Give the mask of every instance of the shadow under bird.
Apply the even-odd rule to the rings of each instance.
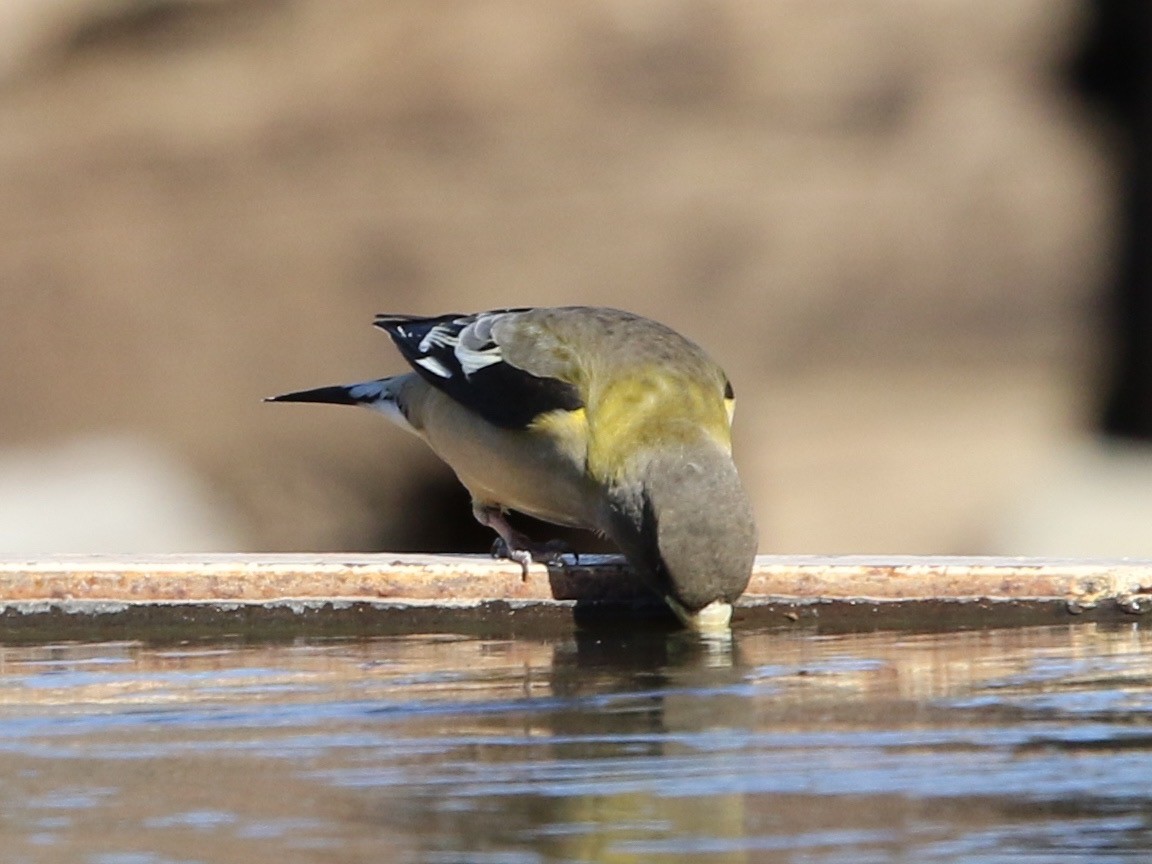
[[[414,371],[398,376],[283,394],[267,401],[359,405],[377,410],[421,437],[448,464],[471,494],[473,515],[500,536],[506,554],[526,567],[534,558],[556,553],[549,545],[534,544],[510,526],[504,514],[511,509],[551,523],[600,531],[621,549],[629,563],[686,625],[704,630],[728,625],[732,604],[748,585],[756,550],[756,531],[750,503],[731,457],[732,388],[724,372],[694,343],[658,322],[608,307],[513,308],[436,317],[380,314],[374,324],[387,332]]]

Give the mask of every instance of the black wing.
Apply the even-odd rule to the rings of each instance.
[[[502,317],[530,311],[526,309],[502,309],[474,314],[451,314],[433,317],[382,314],[376,317],[375,325],[386,331],[413,369],[429,383],[496,426],[511,429],[525,429],[537,416],[556,410],[577,410],[584,404],[575,385],[559,379],[534,375],[508,362],[493,334],[493,327]]]

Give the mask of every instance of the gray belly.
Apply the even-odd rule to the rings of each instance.
[[[464,409],[446,398],[428,407],[437,412],[436,422],[430,423],[421,431],[428,444],[454,471],[477,502],[502,506],[551,523],[573,527],[598,528],[600,506],[598,489],[586,475],[583,463],[556,449],[544,436],[528,431],[502,429],[479,420],[473,415],[464,415]]]

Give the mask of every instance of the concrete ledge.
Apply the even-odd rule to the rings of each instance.
[[[0,556],[0,608],[41,607],[45,604],[182,604],[385,603],[389,606],[454,607],[499,601],[519,606],[567,604],[572,601],[608,604],[642,602],[648,595],[617,556],[587,556],[555,566],[534,565],[525,579],[517,564],[475,555],[373,554],[232,554],[115,556],[67,555],[36,557]],[[760,555],[741,607],[775,604],[1004,601],[1062,603],[1074,614],[1108,604],[1134,614],[1152,607],[1152,561],[918,557],[829,557]]]

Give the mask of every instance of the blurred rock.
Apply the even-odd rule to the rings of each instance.
[[[1123,557],[1152,558],[1152,445],[1111,439],[1092,440],[1084,439],[1052,452],[1042,473],[1038,473],[1017,495],[1005,512],[1005,517],[993,544],[993,551],[1004,554],[1107,558]]]
[[[236,548],[240,538],[227,522],[225,507],[173,453],[144,439],[121,437],[106,437],[71,441],[45,448],[0,450],[0,552],[18,554],[58,552],[115,553],[198,551],[224,551]]]
[[[698,339],[729,369],[739,395],[737,456],[759,503],[766,551],[976,552],[988,538],[995,506],[1027,479],[1011,469],[1077,422],[1094,353],[1093,286],[1103,268],[1109,206],[1106,165],[1091,130],[1062,93],[1056,74],[1082,23],[1072,0],[774,3],[608,0],[579,5],[282,0],[102,4],[57,1],[57,15],[0,74],[0,313],[7,326],[0,342],[0,443],[16,446],[114,428],[166,442],[231,505],[240,546],[278,549],[484,547],[450,478],[413,440],[366,413],[259,404],[270,393],[401,370],[402,362],[369,323],[375,311],[433,312],[531,304],[606,303],[653,315]],[[12,11],[0,19],[0,45],[20,43]]]

